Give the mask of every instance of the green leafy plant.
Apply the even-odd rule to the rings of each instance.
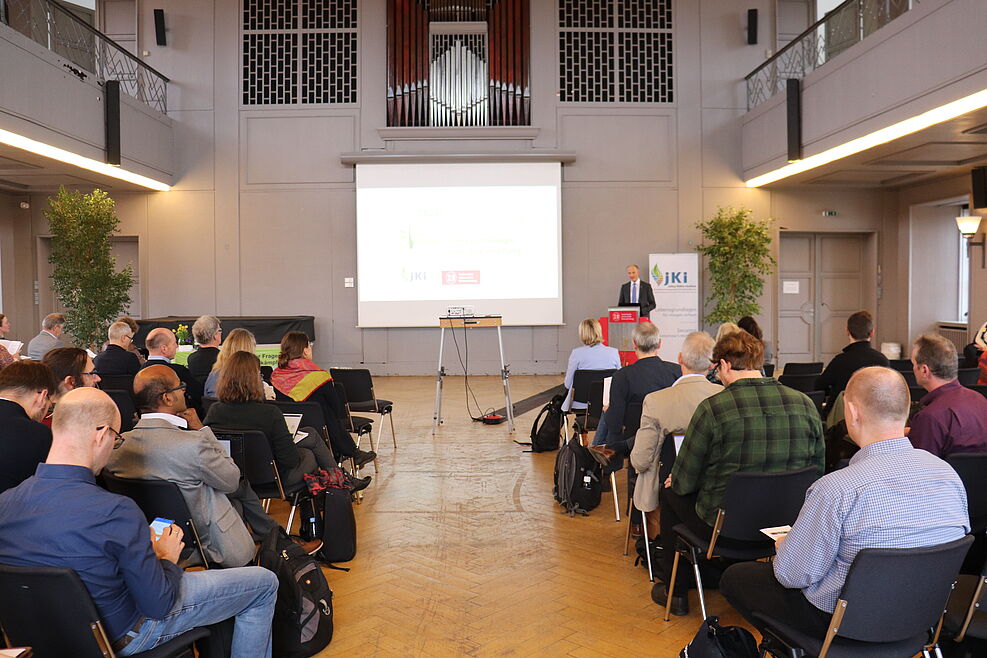
[[[49,198],[49,207],[45,212],[52,233],[49,261],[53,266],[52,289],[61,304],[66,310],[66,329],[80,344],[95,350],[105,339],[107,328],[111,321],[122,314],[130,300],[129,291],[133,282],[133,270],[130,264],[121,272],[115,272],[115,259],[110,255],[112,235],[118,231],[119,220],[115,213],[115,203],[106,193],[98,189],[88,194],[61,188],[55,197]]]
[[[713,307],[704,319],[707,324],[715,324],[728,321],[734,322],[746,315],[757,315],[761,310],[758,301],[764,289],[764,277],[772,273],[777,263],[770,253],[770,226],[772,219],[759,220],[753,219],[751,209],[721,208],[713,217],[696,225],[702,235],[702,243],[695,249],[706,258],[706,267],[709,273],[710,289],[706,302],[706,308]]]

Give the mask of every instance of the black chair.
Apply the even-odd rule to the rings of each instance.
[[[589,369],[581,369],[575,371],[573,378],[572,401],[587,404],[586,409],[575,409],[570,411],[575,417],[574,421],[577,432],[585,433],[594,429],[599,420],[599,415],[591,417],[588,406],[591,400],[592,386],[596,383],[600,383],[600,403],[599,407],[602,411],[602,386],[603,380],[613,375],[616,371],[615,369],[603,369],[599,370]]]
[[[946,460],[957,473],[963,482],[967,495],[967,501],[971,525],[971,534],[977,534],[987,530],[987,453],[955,453],[948,456]]]
[[[960,368],[957,372],[959,382],[962,386],[969,387],[978,385],[978,383],[980,372],[979,368]]]
[[[928,392],[923,387],[914,385],[909,385],[910,398],[912,402],[919,402]]]
[[[825,420],[825,412],[824,408],[825,396],[825,392],[816,390],[805,392],[805,393],[813,402],[821,418]]]
[[[145,480],[117,477],[104,470],[101,475],[105,488],[110,492],[127,497],[133,500],[145,515],[149,523],[158,517],[170,519],[183,530],[185,546],[180,563],[183,568],[190,566],[204,566],[207,570],[211,566],[202,545],[192,517],[181,491],[175,483],[164,480]]]
[[[127,432],[132,430],[136,423],[137,410],[132,396],[128,391],[109,389],[104,391],[115,403],[119,411],[121,418],[121,432]]]
[[[277,407],[284,414],[300,414],[302,418],[299,427],[310,427],[319,431],[323,439],[333,456],[334,461],[340,466],[343,460],[333,452],[328,427],[322,407],[318,402],[309,400],[300,402],[277,400],[268,400],[267,403]]]
[[[354,416],[351,411],[345,388],[340,382],[333,381],[334,388],[342,403],[345,413],[344,424],[349,432],[356,435],[355,443],[359,450],[363,436],[369,436],[371,444],[371,449],[376,451],[376,447],[373,442],[373,420],[362,416]],[[374,462],[375,473],[379,471],[379,466],[378,459],[375,457]]]
[[[209,409],[214,403],[218,402],[218,399],[214,397],[202,397],[200,402],[203,419],[208,413]]]
[[[902,375],[906,383],[909,387],[918,386],[916,378],[913,370],[909,369],[908,371],[901,371],[901,375]]]
[[[265,511],[269,510],[270,500],[278,498],[288,502],[291,508],[286,528],[290,534],[296,512],[301,503],[307,501],[310,497],[306,484],[301,482],[291,487],[286,487],[273,454],[269,440],[264,433],[256,430],[239,430],[210,427],[217,439],[230,441],[231,456],[257,495],[264,503]]]
[[[27,567],[0,565],[0,625],[11,646],[32,646],[33,658],[114,658],[115,654],[91,597],[83,582],[74,570],[62,567]],[[176,658],[182,656],[192,656],[192,643],[210,636],[206,628],[195,628],[148,651],[132,655],[142,658]]]
[[[100,377],[99,388],[106,390],[116,390],[125,391],[132,395],[133,393],[133,387],[134,375],[104,375],[97,372]]]
[[[763,369],[764,375],[766,377],[773,377],[776,367],[776,365],[772,363],[766,363],[762,365]]]
[[[987,563],[985,563],[979,575],[960,575],[949,599],[943,619],[942,631],[945,636],[958,643],[962,642],[968,637],[987,639],[987,610],[983,601],[985,585],[987,585]]]
[[[668,621],[680,557],[685,557],[693,566],[703,620],[707,615],[699,564],[701,557],[708,560],[719,557],[737,561],[751,561],[773,556],[775,552],[775,543],[762,533],[759,529],[793,524],[798,517],[808,488],[819,476],[816,467],[808,467],[799,470],[775,473],[751,472],[734,473],[727,482],[722,506],[719,510],[710,536],[705,537],[695,533],[685,524],[676,525],[673,529],[677,536],[673,566],[670,581],[667,585],[668,597],[663,618]],[[720,539],[727,540],[727,544],[720,543]]]
[[[394,448],[396,448],[396,435],[393,420],[393,402],[376,397],[371,374],[368,369],[344,368],[331,368],[330,373],[334,381],[340,382],[345,388],[350,410],[360,413],[370,413],[379,415],[381,423],[376,444],[372,443],[373,449],[376,450],[382,436],[384,416],[388,417],[392,433],[392,440]]]
[[[974,385],[969,387],[970,388],[978,392],[987,399],[987,385]]]
[[[787,374],[787,366],[786,373],[781,375],[778,380],[781,384],[802,392],[807,393],[818,390],[817,382],[818,374]]]
[[[813,374],[817,375],[822,373],[823,369],[823,362],[787,362],[783,369],[783,375],[808,375]]]
[[[891,359],[889,363],[890,368],[903,373],[906,372],[911,372],[913,367],[913,362],[909,359]]]
[[[938,546],[903,549],[872,548],[861,550],[853,560],[825,636],[819,639],[764,615],[754,614],[754,625],[763,635],[761,649],[777,656],[811,656],[836,658],[846,656],[880,656],[897,657],[912,656],[920,652],[929,655],[925,648],[936,641],[935,633],[964,557],[973,539],[966,537]]]

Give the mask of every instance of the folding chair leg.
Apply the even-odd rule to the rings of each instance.
[[[289,535],[291,531],[297,507],[297,499],[292,503],[286,529]]]
[[[386,415],[388,415],[390,425],[392,433],[392,438],[393,446],[396,450],[397,447],[396,440],[396,435],[393,422],[393,411],[392,411]]]
[[[620,521],[619,503],[617,489],[615,474],[612,471],[610,475],[611,490],[614,503],[615,521],[619,523]]]
[[[692,555],[692,562],[695,577],[702,616],[704,620],[707,618],[707,612],[704,597],[703,586],[700,573],[699,562],[698,556],[694,548],[690,548]]]
[[[262,506],[265,513],[269,513],[271,499],[264,499],[262,502]]]
[[[667,584],[667,597],[664,616],[664,621],[669,621],[670,615],[670,608],[675,585],[676,584],[677,572],[681,555],[677,550],[674,557],[670,580]]]
[[[654,576],[651,557],[649,535],[646,517],[646,513],[642,511],[641,514],[646,557],[650,582],[654,584]],[[630,516],[629,518],[628,527],[630,527]]]
[[[629,554],[629,548],[631,536],[631,525],[632,524],[628,523],[625,538],[625,543],[623,555],[626,556]]]

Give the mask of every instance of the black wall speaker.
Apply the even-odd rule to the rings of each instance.
[[[105,141],[105,160],[107,164],[119,166],[121,162],[120,97],[120,82],[116,80],[107,80],[104,85]]]
[[[972,204],[975,209],[987,208],[987,167],[977,167],[972,170]]]
[[[801,114],[801,79],[786,79],[787,133],[787,141],[788,161],[793,162],[802,159],[802,137]]]
[[[747,9],[747,45],[755,45],[758,41],[758,8]]]
[[[154,9],[153,12],[154,18],[156,42],[158,46],[167,46],[165,19],[164,9]]]

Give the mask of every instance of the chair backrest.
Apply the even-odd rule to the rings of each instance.
[[[277,484],[279,478],[275,459],[269,441],[263,432],[256,430],[240,430],[210,427],[218,440],[229,440],[232,458],[253,488],[262,488]]]
[[[603,411],[603,395],[604,383],[601,379],[590,383],[589,390],[589,396],[587,400],[587,404],[586,415],[593,418],[601,418]]]
[[[849,639],[871,642],[895,642],[917,635],[937,625],[973,537],[968,535],[952,542],[935,546],[903,549],[871,548],[861,550],[853,560],[840,596],[848,604],[836,635]]]
[[[757,472],[735,472],[727,482],[723,502],[724,520],[720,535],[726,538],[748,541],[764,541],[768,538],[759,530],[763,528],[794,524],[804,502],[807,489],[820,476],[816,467],[807,467],[799,470],[773,473]]]
[[[901,375],[902,375],[906,383],[909,387],[918,386],[916,378],[913,370],[911,369],[905,371],[901,371]]]
[[[823,370],[823,362],[787,362],[783,369],[783,375],[798,375],[821,374]]]
[[[909,388],[910,394],[910,398],[912,402],[919,402],[928,392],[922,386],[910,385]]]
[[[911,372],[913,367],[912,359],[891,359],[889,363],[890,368],[900,372]]]
[[[969,514],[971,522],[977,520],[978,527],[973,527],[973,533],[983,529],[984,523],[987,519],[987,453],[955,453],[948,456],[946,460],[958,474],[962,481],[966,490]]]
[[[643,402],[637,401],[628,404],[625,410],[623,422],[624,431],[622,435],[626,438],[634,436],[640,427],[641,418],[643,410]]]
[[[968,387],[978,392],[987,399],[987,385],[972,385]]]
[[[329,446],[329,437],[328,428],[322,407],[318,402],[310,400],[300,402],[276,400],[269,400],[266,402],[279,408],[283,414],[301,414],[302,416],[300,427],[311,427],[316,429],[321,432],[324,439]]]
[[[825,392],[816,390],[805,392],[806,396],[810,398],[813,402],[817,410],[822,417],[823,411],[823,404],[825,400]]]
[[[171,519],[183,530],[185,546],[183,558],[195,551],[199,552],[203,565],[208,566],[208,561],[202,549],[198,534],[186,502],[177,484],[164,480],[144,480],[117,477],[104,470],[101,474],[105,488],[109,491],[132,499],[145,515],[149,523],[158,517]]]
[[[778,380],[781,384],[802,392],[807,393],[813,391],[818,390],[817,384],[818,374],[788,374],[786,366],[786,373],[781,375]]]
[[[207,413],[208,413],[209,409],[214,403],[218,402],[218,399],[214,397],[202,397],[200,402],[203,415],[203,419]]]
[[[129,394],[133,395],[133,387],[134,375],[104,375],[100,374],[100,378],[99,387],[104,390],[114,390],[125,391]]]
[[[968,387],[977,385],[980,373],[979,368],[962,368],[958,369],[958,380],[961,385]]]
[[[764,375],[767,377],[773,377],[776,367],[776,365],[772,363],[764,363],[763,366]]]
[[[121,418],[121,432],[128,432],[134,428],[135,422],[136,407],[131,394],[126,391],[112,390],[103,390],[115,403],[119,411]]]
[[[615,369],[579,369],[574,372],[572,389],[573,393],[572,400],[575,402],[588,403],[590,394],[590,385],[594,382],[601,382],[608,377],[612,376],[616,371]]]
[[[369,369],[345,368],[330,368],[330,374],[333,380],[341,384],[346,392],[347,399],[351,402],[356,403],[367,402],[375,400],[372,378]]]
[[[104,633],[98,613],[83,582],[72,569],[61,567],[28,567],[0,565],[0,625],[12,646],[31,646],[34,658],[59,658],[67,655],[76,658],[102,658],[111,654],[102,652],[99,641],[109,651],[109,640]]]

